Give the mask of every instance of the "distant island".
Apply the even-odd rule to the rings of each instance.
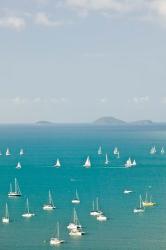
[[[59,125],[78,125],[87,125],[110,126],[149,126],[162,125],[166,125],[166,123],[162,122],[154,122],[150,120],[141,120],[129,122],[119,119],[116,118],[111,116],[104,116],[106,117],[102,117],[90,123],[61,123],[48,121],[42,120],[44,121],[37,121],[35,124],[43,126],[47,126],[52,125],[52,126]]]
[[[111,117],[107,116],[109,117],[102,117],[94,121],[93,124],[100,125],[118,126],[127,125],[136,125],[141,126],[146,125],[150,125],[157,124],[150,120],[140,120],[131,122],[127,122],[116,118],[109,116]]]

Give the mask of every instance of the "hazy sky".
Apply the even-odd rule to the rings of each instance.
[[[166,0],[4,0],[0,0],[0,122],[31,122],[39,120],[47,120],[61,122],[88,122],[103,116],[114,116],[125,120],[150,119],[157,121],[166,121]]]

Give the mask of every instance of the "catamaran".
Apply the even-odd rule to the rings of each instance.
[[[155,146],[153,146],[150,150],[150,154],[152,155],[156,153],[157,152]]]
[[[64,243],[64,240],[61,240],[59,236],[59,222],[57,222],[57,232],[55,237],[50,239],[50,245],[55,246],[53,245],[58,245]]]
[[[90,215],[94,216],[98,216],[102,214],[102,211],[99,210],[98,197],[96,199],[96,210],[95,208],[95,204],[93,200],[92,207],[92,212],[91,210]]]
[[[109,163],[109,161],[107,153],[106,152],[105,159],[105,165],[108,165]]]
[[[144,207],[142,203],[143,203],[142,200],[141,194],[139,197],[139,207],[136,208],[132,211],[135,213],[143,213],[145,211]]]
[[[5,215],[6,216],[2,217],[2,223],[8,224],[10,222],[9,217],[9,215],[8,206],[6,202],[5,211]]]
[[[54,166],[57,168],[61,167],[61,164],[59,159],[58,158]]]
[[[21,163],[19,161],[16,166],[16,169],[21,169]]]
[[[101,145],[98,150],[98,155],[101,155],[102,154],[102,150]]]
[[[161,153],[162,155],[165,154],[164,146],[163,148],[162,146]]]
[[[22,149],[20,149],[20,154],[19,152],[20,156],[23,155],[24,155],[24,150]]]
[[[35,214],[30,212],[29,207],[29,201],[27,197],[26,204],[26,209],[25,213],[22,214],[22,217],[29,218],[33,217],[34,215],[35,217]]]
[[[20,197],[22,195],[20,190],[16,177],[15,179],[14,190],[13,192],[12,185],[10,182],[10,189],[8,195],[10,197]]]
[[[86,168],[90,168],[91,166],[90,157],[88,156],[86,160],[84,165],[82,165]]]
[[[6,156],[10,156],[10,154],[11,156],[10,151],[8,147],[6,151]]]
[[[52,210],[56,208],[53,202],[52,195],[51,196],[51,192],[49,189],[48,198],[48,204],[44,204],[43,206],[43,210]]]
[[[148,195],[146,191],[146,193],[145,200],[143,201],[142,202],[143,207],[151,207],[156,205],[156,203],[154,202],[152,202],[152,195],[148,201]]]
[[[82,227],[79,222],[78,216],[77,215],[75,207],[73,210],[73,222],[69,223],[69,226],[68,224],[67,229],[72,230],[79,229],[83,228]]]
[[[72,201],[73,204],[79,204],[80,202],[79,196],[76,188],[76,192],[75,197]]]

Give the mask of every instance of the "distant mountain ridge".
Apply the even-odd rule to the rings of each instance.
[[[128,125],[151,125],[156,124],[153,121],[149,120],[140,120],[131,122],[127,122],[113,117],[111,116],[109,117],[102,117],[94,121],[93,124],[100,125],[110,125],[114,126],[117,125],[115,126],[119,125],[117,126]]]

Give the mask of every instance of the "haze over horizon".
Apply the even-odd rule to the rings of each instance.
[[[59,122],[91,122],[103,116],[112,116],[127,121],[149,119],[155,121],[166,122],[165,112],[166,104],[166,93],[165,89],[166,77],[165,65],[166,61],[166,1],[162,0],[74,0],[19,0],[11,1],[0,1],[0,34],[1,38],[0,53],[1,57],[0,64],[0,123],[34,122],[40,120],[45,120]]]

